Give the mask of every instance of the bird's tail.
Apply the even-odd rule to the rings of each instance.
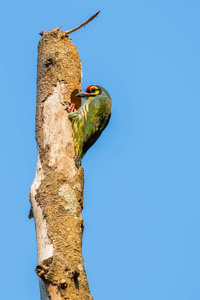
[[[81,156],[78,155],[76,159],[76,166],[78,169],[81,165],[81,158],[82,160]]]

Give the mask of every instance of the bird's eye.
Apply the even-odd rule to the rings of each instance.
[[[93,93],[97,90],[94,88],[91,89],[92,93]]]

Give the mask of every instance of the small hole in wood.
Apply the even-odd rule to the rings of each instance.
[[[82,105],[82,99],[78,97],[75,96],[80,92],[78,91],[80,90],[76,89],[71,93],[71,103],[74,103],[75,105],[76,110],[78,110]]]

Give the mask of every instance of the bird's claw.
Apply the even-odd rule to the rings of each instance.
[[[68,113],[73,112],[74,112],[75,108],[75,104],[73,103],[71,103],[70,107],[67,109]]]

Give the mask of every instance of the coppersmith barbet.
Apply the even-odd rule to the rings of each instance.
[[[72,122],[72,126],[75,146],[76,152],[76,166],[79,168],[81,165],[81,160],[83,156],[92,145],[94,144],[108,124],[111,114],[111,99],[109,94],[105,88],[95,85],[90,85],[85,92],[82,92],[76,95],[78,97],[87,98],[86,102],[75,112],[70,112],[68,115]],[[68,112],[73,110],[74,105],[68,109]]]

